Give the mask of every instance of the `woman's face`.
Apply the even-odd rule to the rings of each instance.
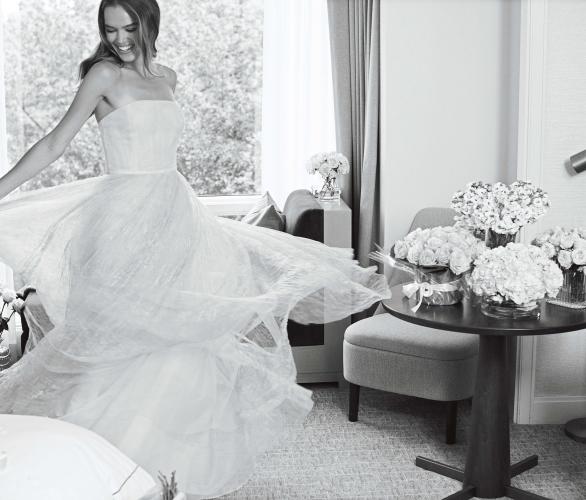
[[[137,43],[138,25],[121,6],[108,6],[104,11],[104,19],[106,35],[107,39],[121,59],[126,63],[135,62],[139,55],[139,44]]]

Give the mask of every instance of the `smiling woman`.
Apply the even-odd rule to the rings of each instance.
[[[113,44],[121,61],[134,57],[135,50],[149,51],[158,49],[156,63],[176,68],[179,73],[176,96],[185,117],[185,129],[180,139],[178,154],[178,168],[199,195],[254,194],[260,192],[260,118],[262,79],[263,1],[256,0],[160,0],[162,32],[155,48],[142,38],[140,25],[131,26],[141,15],[137,1],[116,2],[129,5],[130,19],[113,18],[100,29],[96,29],[98,0],[71,0],[56,2],[49,0],[3,0],[5,57],[10,62],[6,77],[6,115],[11,117],[7,127],[9,165],[13,165],[28,147],[54,127],[69,105],[79,83],[77,76],[79,62],[94,54],[98,42]],[[90,119],[61,158],[21,188],[27,190],[56,185],[102,174],[104,169],[102,146],[94,119]],[[102,110],[104,115],[126,100]],[[157,97],[168,99],[170,95],[156,93]]]

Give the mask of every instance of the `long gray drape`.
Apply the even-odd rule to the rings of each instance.
[[[351,165],[351,174],[341,178],[342,197],[352,209],[352,242],[356,257],[362,265],[369,265],[368,254],[379,237],[379,195],[378,191],[379,143],[380,0],[328,0],[328,12],[332,60],[337,150],[349,158]]]

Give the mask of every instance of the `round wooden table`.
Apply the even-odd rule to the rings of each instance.
[[[402,285],[392,287],[393,298],[381,301],[384,309],[391,314],[405,321],[440,330],[456,331],[479,335],[479,349],[477,373],[468,438],[467,456],[464,470],[419,456],[415,462],[417,466],[463,482],[463,489],[445,498],[451,500],[468,499],[473,497],[486,498],[496,498],[504,496],[520,500],[547,500],[546,498],[511,486],[511,478],[537,465],[538,455],[532,455],[514,464],[510,463],[509,409],[508,401],[509,373],[507,350],[507,338],[522,335],[542,335],[573,331],[586,328],[586,310],[569,309],[545,303],[540,304],[540,319],[499,319],[486,316],[480,311],[480,301],[464,299],[462,303],[450,306],[428,306],[424,304],[414,313],[411,308],[415,303],[402,295]]]

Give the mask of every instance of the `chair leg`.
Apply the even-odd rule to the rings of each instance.
[[[447,408],[446,415],[447,413],[446,426],[446,444],[454,444],[456,441],[457,408],[458,404],[457,401],[448,401],[447,404]]]
[[[349,382],[349,421],[353,422],[357,421],[358,417],[359,396],[360,392],[360,386]]]

